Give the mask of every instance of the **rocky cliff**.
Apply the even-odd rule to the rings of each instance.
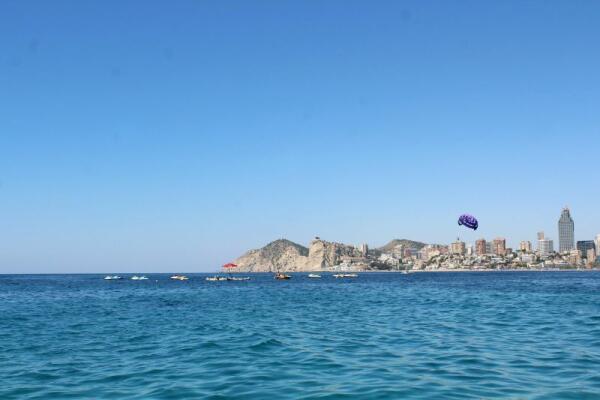
[[[314,270],[326,270],[336,265],[338,265],[345,259],[353,257],[360,257],[360,252],[353,246],[345,245],[341,243],[329,242],[320,239],[316,239],[311,242],[309,250],[308,262],[307,265]]]
[[[251,250],[233,262],[238,265],[238,271],[243,272],[265,272],[286,271],[290,272],[301,271],[312,271],[327,270],[340,263],[346,259],[354,257],[360,257],[360,252],[353,246],[345,245],[341,243],[329,242],[317,238],[311,242],[309,248],[300,245],[285,239],[281,239],[270,243],[261,249]]]
[[[241,272],[262,272],[289,271],[303,270],[307,260],[309,252],[307,248],[298,244],[285,239],[280,239],[270,243],[262,248],[249,251],[234,261],[238,266],[237,270]]]

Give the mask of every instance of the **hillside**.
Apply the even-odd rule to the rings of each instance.
[[[248,272],[271,272],[279,270],[291,270],[302,269],[308,256],[309,251],[306,247],[285,239],[280,239],[274,241],[259,249],[251,250],[246,253],[233,262],[239,266],[238,270]]]
[[[382,252],[391,252],[395,248],[402,246],[406,248],[415,248],[419,250],[426,246],[426,243],[404,239],[394,239],[382,247],[375,249]]]

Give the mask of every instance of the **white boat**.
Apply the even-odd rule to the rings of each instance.
[[[121,280],[122,278],[122,277],[115,275],[111,276],[106,276],[105,275],[104,280]]]
[[[316,274],[312,274],[312,273],[308,275],[308,278],[321,278],[321,275]]]
[[[227,279],[226,277],[220,276],[215,276],[211,277],[207,277],[206,280],[209,281],[226,281]]]
[[[149,279],[145,276],[133,276],[132,275],[131,280],[147,280]]]
[[[218,276],[215,276],[211,277],[205,277],[206,281],[245,281],[250,280],[250,277],[228,277]]]
[[[333,276],[336,278],[353,278],[358,277],[358,275],[353,273],[351,274],[334,274]]]
[[[187,276],[183,275],[174,275],[170,277],[170,279],[184,281],[190,279]]]

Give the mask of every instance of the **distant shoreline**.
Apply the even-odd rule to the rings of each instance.
[[[420,273],[450,273],[455,272],[460,273],[469,272],[484,273],[495,272],[499,273],[504,272],[600,272],[600,268],[592,268],[588,269],[447,269],[425,270],[409,270],[407,274]],[[183,274],[194,275],[203,274],[207,275],[224,274],[229,274],[228,272],[214,271],[210,272],[98,272],[40,273],[0,273],[0,276],[23,275],[39,276],[50,275],[109,275],[113,274],[132,275],[138,274],[153,275],[165,275],[177,273]],[[321,270],[317,271],[284,271],[285,273],[290,274],[330,273],[332,274],[341,273],[371,274],[383,273],[381,274],[403,274],[403,270],[397,271],[342,271]],[[233,272],[230,274],[273,274],[273,272],[243,272]]]

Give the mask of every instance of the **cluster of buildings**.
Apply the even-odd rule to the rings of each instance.
[[[482,238],[476,241],[474,245],[458,240],[448,246],[438,245],[427,245],[420,249],[399,248],[389,252],[378,255],[377,262],[390,267],[389,269],[422,269],[426,270],[449,269],[479,269],[560,268],[589,268],[600,265],[600,234],[596,236],[595,240],[582,240],[575,242],[574,222],[568,208],[563,208],[558,223],[558,249],[555,249],[554,241],[546,236],[544,232],[538,232],[536,246],[530,241],[520,241],[518,250],[507,247],[506,238],[500,237],[490,240]]]

